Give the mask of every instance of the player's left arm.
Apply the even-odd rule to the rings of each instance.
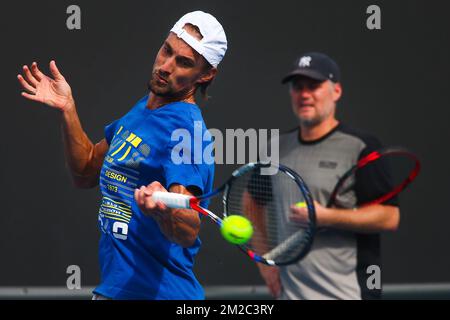
[[[316,203],[317,216],[319,225],[361,233],[377,233],[387,231],[397,231],[400,221],[400,211],[398,205],[398,198],[395,197],[382,204],[365,205],[359,206],[388,192],[393,189],[392,172],[388,162],[382,161],[378,161],[373,165],[361,170],[357,171],[355,175],[355,194],[358,200],[356,209],[350,209],[326,208]],[[365,138],[366,147],[360,152],[359,159],[360,159],[383,146],[377,138],[369,136]]]
[[[393,188],[392,175],[391,169],[386,161],[380,161],[364,170],[357,171],[355,177],[355,194],[358,200],[357,208],[353,209],[326,207],[315,201],[316,217],[318,226],[333,228],[351,231],[358,233],[377,233],[387,231],[395,231],[399,228],[400,218],[399,202],[397,197],[392,198],[382,204],[364,205],[358,206],[389,192]],[[366,140],[367,147],[360,152],[359,159],[382,147],[381,143],[375,137],[371,137]],[[293,214],[293,219],[299,221],[307,221],[307,210],[304,208],[298,208],[293,206],[291,209]]]
[[[193,245],[197,237],[200,227],[201,220],[197,212],[189,209],[174,209],[168,208],[162,203],[152,201],[152,193],[156,191],[168,192],[159,182],[155,181],[148,185],[135,190],[135,199],[141,211],[146,215],[153,218],[158,224],[162,233],[166,236],[167,239],[184,247],[189,247]],[[169,191],[189,195],[198,195],[198,190],[178,184],[174,184],[170,186]]]
[[[378,204],[365,206],[355,209],[326,208],[317,202],[315,202],[317,225],[320,227],[326,227],[339,229],[356,232],[357,233],[377,233],[385,231],[397,231],[400,221],[400,211],[398,207],[393,205],[386,205]],[[307,219],[307,210],[304,208],[296,208],[294,207],[290,209],[293,211],[292,220],[302,221],[302,219]]]

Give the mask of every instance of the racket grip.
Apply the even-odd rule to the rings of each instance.
[[[190,200],[192,196],[176,193],[166,192],[164,192],[157,191],[152,194],[152,198],[156,203],[156,201],[164,203],[167,207],[172,208],[183,208],[187,209],[191,208],[190,205]]]

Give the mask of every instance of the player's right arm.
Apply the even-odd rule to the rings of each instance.
[[[70,86],[58,69],[55,62],[51,60],[50,65],[50,70],[53,76],[53,79],[42,73],[35,62],[31,65],[31,70],[26,66],[22,67],[24,76],[18,74],[18,80],[26,92],[22,92],[22,96],[30,100],[40,102],[61,111],[62,127],[65,155],[75,186],[82,188],[91,188],[98,184],[99,176],[104,157],[109,147],[105,139],[94,145],[82,128],[76,109]]]

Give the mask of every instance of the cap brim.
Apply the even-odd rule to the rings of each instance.
[[[310,69],[304,69],[298,69],[293,71],[284,77],[281,82],[284,84],[290,81],[294,78],[298,76],[303,76],[314,79],[315,80],[324,81],[329,79],[318,72]]]

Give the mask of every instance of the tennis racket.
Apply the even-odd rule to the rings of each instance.
[[[359,207],[376,204],[382,204],[392,199],[409,186],[419,174],[421,166],[420,162],[416,155],[403,147],[386,147],[370,153],[362,158],[353,166],[339,179],[330,196],[327,207],[346,207],[348,203],[357,203]],[[370,180],[363,182],[375,186],[370,193],[364,194],[364,189],[360,195],[360,199],[356,202],[356,194],[352,191],[356,189],[358,181]],[[361,178],[359,180],[358,174]]]
[[[252,259],[257,262],[273,266],[287,265],[298,261],[308,253],[313,241],[316,228],[316,219],[313,200],[308,188],[300,176],[288,167],[278,164],[249,163],[234,171],[226,183],[210,193],[197,197],[167,192],[155,192],[152,196],[154,201],[159,201],[171,208],[179,208],[192,209],[208,217],[221,228],[223,219],[231,215],[240,215],[248,219],[253,227],[253,235],[246,244],[236,245]],[[299,202],[305,202],[308,213],[308,221],[301,224],[290,219],[290,207]],[[219,216],[199,204],[205,200],[219,195],[223,196],[223,214]]]

